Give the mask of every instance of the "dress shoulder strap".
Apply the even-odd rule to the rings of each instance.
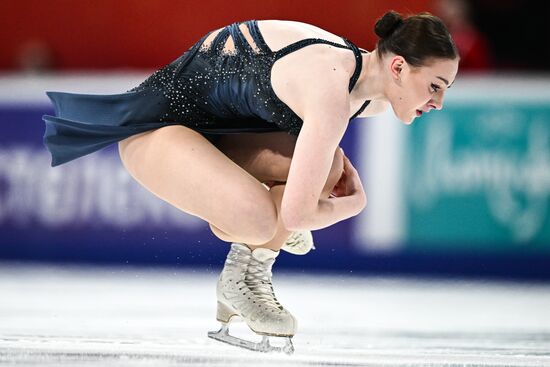
[[[353,74],[350,79],[349,86],[349,92],[352,91],[358,79],[362,69],[362,61],[361,52],[358,47],[348,40],[342,37],[345,42],[347,46],[342,45],[338,43],[318,38],[309,38],[298,41],[288,45],[279,50],[275,52],[275,60],[279,59],[304,47],[314,44],[326,44],[331,45],[335,47],[352,50],[354,54],[356,62],[356,66]]]
[[[349,88],[349,92],[351,92],[356,84],[362,70],[362,59],[361,52],[357,46],[350,41],[345,38],[342,37],[344,41],[349,47],[353,52],[355,57],[356,62],[356,66],[353,74],[351,78],[350,79]]]
[[[370,100],[366,100],[362,105],[353,115],[350,119],[350,120],[355,118],[361,114],[370,103],[371,102]]]
[[[273,52],[272,51],[265,41],[261,32],[258,27],[257,20],[251,20],[246,22],[246,24],[251,35],[258,48],[264,53],[268,54],[272,54]]]
[[[316,38],[307,38],[290,44],[275,52],[275,59],[278,59],[298,50],[304,47],[314,44],[328,44],[340,48],[349,49],[349,47],[330,41],[324,39]]]
[[[345,45],[319,38],[307,38],[290,44],[275,52],[272,51],[268,45],[267,45],[258,25],[257,20],[251,20],[246,22],[245,22],[255,43],[262,52],[273,55],[275,61],[283,57],[304,47],[314,44],[327,44],[336,47],[351,50],[354,54],[356,61],[356,67],[349,83],[349,92],[351,92],[356,84],[362,69],[362,60],[361,53],[368,53],[367,51],[361,50],[354,44],[346,38],[341,37],[346,45]],[[236,38],[243,39],[245,38],[240,34],[236,35]],[[234,28],[234,32],[239,34],[238,27]],[[249,46],[248,43],[243,47]]]
[[[359,77],[362,70],[362,60],[361,53],[369,53],[364,50],[360,50],[355,44],[345,38],[342,39],[348,44],[353,51],[355,56],[356,62],[356,67],[353,75],[350,80],[349,88],[350,94],[358,80]],[[353,115],[350,119],[353,119],[360,115],[370,103],[370,100],[366,100],[358,110]]]

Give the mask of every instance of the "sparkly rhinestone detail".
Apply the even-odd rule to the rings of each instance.
[[[255,20],[245,22],[255,44],[250,44],[239,27],[239,23],[235,23],[223,28],[209,44],[204,44],[205,39],[212,33],[206,35],[180,57],[153,74],[131,92],[147,93],[156,98],[164,113],[160,117],[161,122],[178,122],[201,131],[269,131],[282,130],[294,135],[298,135],[303,122],[288,106],[277,97],[271,85],[271,70],[274,63],[280,58],[305,46],[321,43],[352,50],[356,58],[356,68],[349,85],[350,93],[361,72],[361,51],[352,43],[344,38],[347,46],[317,38],[305,39],[289,45],[278,51],[272,52],[264,40]],[[224,48],[228,40],[233,42],[234,48],[228,51]],[[358,115],[367,105],[367,100],[360,110],[356,112],[352,118]]]

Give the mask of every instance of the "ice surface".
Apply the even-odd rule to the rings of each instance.
[[[217,274],[203,270],[167,270],[135,268],[104,268],[17,266],[0,263],[0,365],[37,366],[160,366],[178,365],[239,366],[324,366],[550,366],[550,285],[538,284],[422,280],[416,279],[284,274],[275,273],[274,284],[279,299],[299,320],[299,330],[293,340],[296,350],[294,355],[255,353],[222,344],[206,337],[207,331],[219,329],[215,316],[215,286]],[[235,326],[235,331],[247,333],[243,324]]]

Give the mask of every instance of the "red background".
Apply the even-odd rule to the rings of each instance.
[[[340,2],[323,0],[317,1],[284,0],[200,1],[159,0],[153,1],[125,0],[1,0],[0,5],[0,70],[13,69],[16,65],[16,54],[23,43],[35,40],[45,42],[53,51],[56,69],[152,68],[156,68],[173,60],[208,31],[233,22],[251,19],[289,19],[311,23],[349,39],[361,47],[372,49],[376,41],[373,31],[374,21],[389,9],[407,13],[430,10],[431,1],[424,0],[412,1],[381,1],[353,0]]]

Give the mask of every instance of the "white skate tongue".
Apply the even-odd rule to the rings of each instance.
[[[279,252],[280,251],[274,251],[270,249],[262,248],[257,248],[252,251],[252,256],[257,260],[261,262],[265,262],[267,260],[274,259],[278,256]]]
[[[233,250],[239,251],[250,252],[250,248],[249,247],[242,243],[232,243],[231,246]]]

